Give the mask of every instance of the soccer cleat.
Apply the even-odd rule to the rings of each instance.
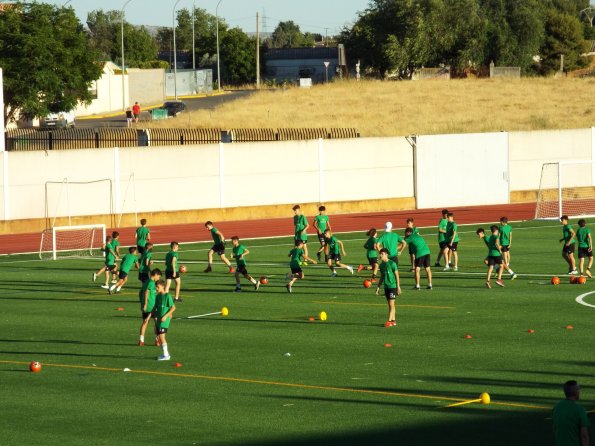
[[[212,269],[210,265],[204,270],[205,273],[209,273],[212,272]]]
[[[363,264],[360,264],[357,269],[357,273],[359,273],[365,268]]]
[[[511,276],[511,280],[515,280],[517,278],[517,274],[515,273],[514,272]]]
[[[590,278],[592,278],[592,276],[591,272],[589,268],[588,267],[585,271],[586,275]]]
[[[144,341],[138,341],[138,346],[143,346],[145,345]]]
[[[487,281],[486,283],[486,287],[489,289],[491,289],[491,285],[490,281]]]
[[[354,273],[354,268],[352,266],[348,266],[347,268],[349,272],[353,275]]]
[[[237,286],[234,290],[234,292],[235,292],[237,293],[242,292],[241,288],[237,288]]]
[[[449,271],[451,268],[449,266],[445,266],[447,267],[443,268],[443,271]]]
[[[101,288],[105,289],[109,289],[110,287],[110,285],[106,284],[102,285],[101,284]]]
[[[257,291],[259,290],[260,283],[261,282],[257,281],[256,282],[254,285],[254,290]]]
[[[288,293],[292,293],[292,288],[290,284],[287,284],[286,287]]]
[[[413,289],[419,291],[421,289],[420,286],[421,285],[415,285]]]
[[[292,276],[292,274],[290,273],[286,273],[285,280],[287,281],[291,280]]]
[[[317,252],[317,259],[320,263],[321,259],[321,253],[319,252]]]
[[[453,271],[457,272],[458,271],[458,267],[455,266],[453,269]]]
[[[432,284],[428,284],[427,287],[428,290],[432,290],[433,289]]]
[[[373,283],[377,283],[377,279],[376,278],[372,278],[371,281]]]
[[[96,283],[97,276],[96,272],[95,274],[94,272],[92,277],[94,278],[92,279],[94,283],[95,281]]]
[[[180,297],[176,299],[174,299],[174,302],[179,303],[183,302],[183,299]]]
[[[164,355],[160,355],[157,359],[159,361],[169,361],[171,358],[171,356],[167,355],[168,356]]]
[[[116,279],[112,279],[111,283],[113,284],[117,283],[118,280]]]
[[[568,275],[578,275],[578,271],[575,269],[574,269],[570,271],[569,270]]]
[[[108,288],[108,292],[110,295],[114,293],[115,288],[116,289],[115,285],[112,285],[112,286]]]
[[[503,280],[496,280],[496,284],[501,287],[504,287],[505,286],[503,282],[501,281]]]
[[[385,328],[393,327],[396,326],[396,321],[387,321],[384,325]]]
[[[121,289],[121,287],[117,287],[116,289],[116,293],[120,293]]]
[[[441,266],[440,262],[435,262],[434,267],[440,267]]]
[[[330,275],[330,277],[337,277],[337,272],[332,272]]]
[[[228,273],[235,273],[235,269],[234,267],[230,267]]]

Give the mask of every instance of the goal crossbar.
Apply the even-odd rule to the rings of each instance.
[[[73,257],[92,256],[99,252],[101,247],[105,240],[106,236],[106,224],[93,224],[89,225],[55,226],[42,232],[39,255],[41,259],[46,259],[50,258],[56,261],[58,257]]]

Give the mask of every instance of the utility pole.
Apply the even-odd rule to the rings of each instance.
[[[256,88],[259,89],[260,87],[260,45],[259,22],[259,14],[257,11],[256,16]]]
[[[328,28],[325,28],[325,41],[324,46],[327,47],[328,47]]]

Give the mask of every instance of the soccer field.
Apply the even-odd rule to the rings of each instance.
[[[397,327],[385,328],[386,300],[361,286],[369,271],[353,276],[343,269],[335,279],[323,264],[304,267],[306,278],[295,283],[292,295],[284,289],[291,238],[242,240],[249,249],[248,270],[254,277],[267,276],[270,282],[257,292],[242,278],[243,293],[234,293],[234,277],[216,260],[213,273],[203,274],[209,244],[185,244],[180,246],[180,263],[187,264],[189,272],[182,276],[182,298],[167,336],[172,361],[156,362],[161,349],[152,345],[137,347],[140,316],[136,270],[121,294],[109,295],[90,276],[102,265],[102,258],[40,261],[33,255],[0,256],[3,307],[0,364],[3,410],[0,427],[2,445],[38,444],[283,445],[319,444],[324,445],[372,444],[376,442],[404,445],[540,445],[553,443],[550,409],[562,396],[561,385],[572,378],[582,383],[582,404],[591,412],[595,407],[595,345],[594,341],[595,289],[591,280],[584,285],[570,285],[560,250],[561,224],[534,221],[515,223],[511,265],[519,277],[511,282],[505,273],[505,288],[485,289],[485,244],[475,236],[476,226],[461,226],[459,272],[434,271],[434,290],[424,290],[416,291],[406,252],[400,257],[402,296],[397,299]],[[345,263],[355,265],[365,262],[364,233],[338,234],[346,249]],[[420,229],[436,256],[436,228]],[[225,305],[231,314],[192,319],[185,317],[219,311]],[[154,249],[155,267],[162,267],[166,246]],[[483,392],[490,392],[492,404],[469,403]],[[43,366],[41,373],[29,373],[28,363],[39,360]],[[314,257],[316,237],[310,235],[310,257]],[[554,274],[562,278],[559,287],[549,284]],[[329,315],[326,321],[317,320],[321,310]],[[589,292],[580,304],[575,298]]]

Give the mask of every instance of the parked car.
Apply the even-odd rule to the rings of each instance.
[[[165,102],[161,108],[166,109],[167,111],[168,116],[170,116],[174,117],[185,110],[186,110],[186,105],[184,102],[180,101],[167,101],[169,102]]]
[[[51,113],[46,116],[41,118],[39,122],[41,128],[55,128],[74,127],[75,123],[75,111],[70,111],[68,112],[63,112]]]

